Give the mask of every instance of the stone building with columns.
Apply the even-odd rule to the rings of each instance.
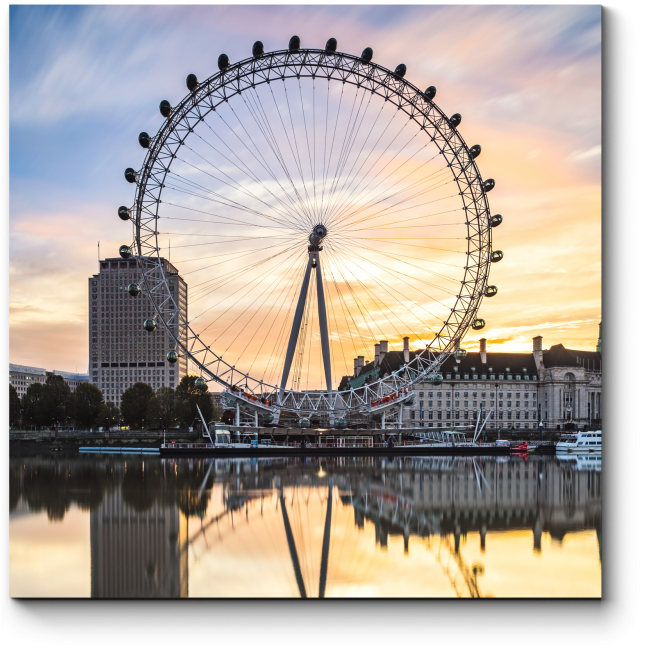
[[[431,377],[413,386],[413,399],[386,415],[386,423],[404,427],[451,428],[474,427],[480,411],[484,417],[489,413],[487,430],[519,429],[537,429],[541,421],[548,432],[601,427],[601,362],[600,339],[596,351],[571,350],[558,343],[545,351],[542,346],[542,336],[533,338],[533,350],[529,353],[489,352],[487,339],[481,339],[479,352],[469,352],[464,359],[457,360],[451,355],[439,369],[444,381],[436,386]],[[408,336],[401,351],[388,351],[388,341],[381,341],[375,345],[375,359],[367,364],[362,356],[354,359],[354,375],[342,379],[339,389],[358,387],[400,369],[415,353],[410,351]]]

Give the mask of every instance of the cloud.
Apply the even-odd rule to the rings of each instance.
[[[598,156],[599,158],[601,154],[601,146],[599,145],[582,152],[576,152],[571,156],[575,160],[584,160]]]
[[[367,46],[374,48],[374,61],[390,69],[403,62],[408,66],[407,79],[419,87],[437,86],[436,102],[447,114],[461,112],[463,138],[484,148],[478,161],[482,174],[498,181],[489,198],[492,212],[503,213],[504,223],[492,232],[494,247],[505,251],[504,261],[492,266],[490,283],[499,286],[498,297],[483,301],[481,312],[489,326],[482,332],[496,347],[529,350],[532,333],[545,331],[545,345],[561,342],[576,347],[594,348],[601,308],[600,228],[600,7],[488,7],[466,6],[414,7],[112,7],[12,7],[10,29],[10,184],[10,316],[12,361],[43,365],[38,356],[63,369],[87,364],[86,327],[87,278],[97,271],[97,239],[102,241],[102,255],[114,254],[131,236],[128,226],[117,219],[116,207],[133,201],[133,188],[122,179],[125,166],[137,167],[145,156],[136,139],[142,129],[154,134],[163,122],[157,107],[163,97],[175,104],[187,93],[185,78],[190,71],[202,79],[215,72],[217,56],[225,51],[233,62],[249,56],[253,40],[262,39],[267,51],[286,47],[289,37],[297,32],[305,47],[322,47],[329,36],[338,38],[339,50],[358,54]],[[395,309],[411,331],[412,341],[427,340],[426,321],[441,305],[409,294],[403,300],[419,302],[417,310]],[[375,323],[358,320],[360,354],[382,335]],[[350,285],[362,295],[362,282],[372,281],[377,271],[360,258]],[[387,263],[404,275],[411,270],[405,258]],[[380,312],[368,299],[368,312],[384,327]],[[466,345],[477,345],[479,336],[470,331]],[[390,331],[391,344],[399,348],[400,338]],[[439,269],[452,277],[455,269],[440,265]],[[424,251],[401,247],[418,258]],[[352,346],[341,354],[352,357]]]

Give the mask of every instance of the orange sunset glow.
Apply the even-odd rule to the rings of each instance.
[[[133,205],[133,187],[124,180],[124,169],[141,167],[146,153],[137,143],[140,131],[155,135],[163,122],[157,104],[166,97],[174,106],[188,93],[184,81],[191,71],[201,81],[216,73],[219,53],[227,52],[231,63],[249,57],[252,42],[261,39],[267,52],[286,48],[291,35],[298,32],[302,48],[321,48],[335,35],[339,52],[360,56],[364,47],[373,47],[373,62],[392,71],[401,62],[407,67],[405,79],[419,90],[436,85],[435,104],[444,116],[463,115],[458,130],[467,145],[481,144],[476,162],[482,178],[497,181],[488,196],[491,215],[503,214],[503,223],[492,231],[492,249],[504,251],[503,261],[491,265],[488,284],[498,286],[498,295],[482,302],[478,315],[488,323],[481,332],[468,331],[462,346],[475,351],[484,336],[491,351],[531,351],[533,336],[543,335],[545,349],[559,342],[572,349],[595,350],[601,318],[601,36],[599,7],[311,7],[218,8],[134,7],[44,12],[33,23],[12,22],[10,229],[10,362],[86,373],[88,364],[88,278],[98,272],[98,257],[117,257],[119,245],[133,243],[132,226],[117,219],[117,207]],[[226,103],[201,124],[172,165],[159,205],[159,247],[187,282],[189,320],[215,352],[254,377],[278,384],[307,257],[308,236],[317,222],[327,225],[322,260],[334,384],[351,373],[353,357],[372,358],[375,343],[384,338],[398,351],[407,335],[414,350],[432,341],[453,308],[467,261],[467,223],[452,171],[421,127],[376,94],[334,80],[310,78],[265,84]],[[324,386],[315,278],[311,282],[290,383],[298,389]],[[22,56],[39,37],[43,57]],[[159,57],[161,35],[172,57]],[[144,24],[156,25],[155,32],[139,34]]]

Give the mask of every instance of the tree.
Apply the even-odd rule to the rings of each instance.
[[[114,403],[109,401],[110,402],[103,403],[95,421],[96,426],[108,429],[118,423],[120,418],[120,410],[116,407]]]
[[[23,424],[38,427],[42,426],[46,423],[40,420],[40,412],[37,408],[43,389],[43,384],[39,383],[32,383],[27,389],[21,401],[23,420]]]
[[[154,396],[154,392],[150,385],[141,382],[137,382],[123,392],[121,406],[121,412],[124,423],[131,427],[136,428],[149,423],[147,410],[150,399]]]
[[[9,414],[10,426],[15,426],[19,424],[21,420],[21,401],[14,386],[9,383]]]
[[[177,416],[183,426],[190,426],[194,419],[198,417],[197,404],[207,424],[212,420],[214,405],[207,386],[200,388],[195,385],[196,377],[185,376],[181,381],[176,389],[176,410]]]
[[[147,410],[149,422],[153,423],[157,423],[160,428],[164,429],[168,429],[175,423],[176,417],[176,394],[173,388],[167,387],[161,387],[156,392],[154,396],[150,399]]]
[[[46,380],[37,403],[36,408],[37,417],[43,426],[52,424],[59,425],[64,424],[67,420],[69,415],[71,391],[64,379],[59,375],[49,375]]]
[[[103,405],[103,397],[101,392],[95,385],[88,383],[81,383],[71,395],[71,415],[75,425],[84,428],[90,428],[96,421]]]

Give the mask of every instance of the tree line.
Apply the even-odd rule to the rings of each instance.
[[[34,383],[29,386],[21,400],[13,386],[9,385],[9,410],[10,426],[26,428],[76,427],[82,429],[119,426],[127,426],[132,429],[151,428],[169,429],[178,425],[184,428],[190,426],[198,415],[197,404],[202,413],[206,423],[213,419],[214,406],[206,385],[201,388],[195,386],[195,377],[185,376],[176,388],[162,387],[155,391],[147,384],[139,382],[123,391],[120,409],[111,401],[104,401],[102,392],[91,383],[82,383],[72,392],[62,376],[49,374],[45,383]]]

